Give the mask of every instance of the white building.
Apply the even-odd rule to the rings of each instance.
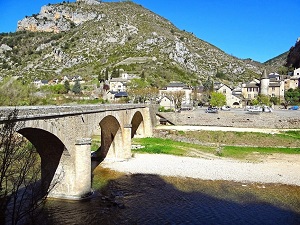
[[[169,96],[173,92],[183,92],[184,94],[183,98],[182,99],[182,104],[185,105],[192,105],[191,99],[192,89],[186,85],[180,82],[171,82],[164,88],[159,90],[159,95],[161,98],[165,96]]]
[[[295,69],[293,73],[293,76],[300,76],[300,68],[296,69]]]
[[[166,109],[175,109],[175,105],[173,100],[166,96],[163,96],[160,100],[159,102],[160,106],[165,108]]]
[[[242,101],[238,96],[234,95],[232,89],[226,85],[222,83],[215,83],[214,85],[214,89],[215,91],[223,94],[226,98],[226,104],[231,107],[238,108],[242,107]]]
[[[127,90],[127,86],[131,79],[138,78],[134,75],[130,75],[127,73],[121,73],[121,76],[118,78],[111,78],[109,81],[109,85],[111,93],[112,92],[126,92]]]

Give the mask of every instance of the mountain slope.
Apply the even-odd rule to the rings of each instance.
[[[291,47],[289,51],[287,56],[286,65],[287,67],[300,68],[300,38],[298,38],[296,43],[295,46]]]
[[[80,75],[86,78],[100,73],[107,68],[123,68],[127,72],[139,75],[144,71],[149,82],[159,87],[172,80],[178,80],[193,84],[206,80],[208,76],[214,76],[218,72],[224,72],[229,81],[236,82],[247,80],[260,74],[264,67],[261,63],[255,63],[250,60],[241,60],[227,54],[216,47],[196,37],[191,33],[180,30],[167,20],[156,14],[132,2],[100,3],[92,0],[88,1],[82,0],[75,3],[64,3],[44,6],[39,14],[24,18],[18,24],[18,32],[11,34],[1,34],[0,39],[0,71],[2,75],[19,75],[31,80],[35,78],[48,79],[65,75]]]

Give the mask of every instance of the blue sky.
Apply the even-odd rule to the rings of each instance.
[[[132,0],[137,3],[171,21],[177,28],[194,33],[197,37],[214,45],[227,53],[240,58],[250,58],[260,62],[263,62],[276,56],[288,50],[293,46],[300,35],[300,19],[299,15],[300,7],[300,0],[180,0]],[[0,32],[12,32],[16,31],[17,21],[23,18],[27,15],[29,16],[40,11],[41,6],[61,2],[64,0],[0,0]],[[76,0],[68,0],[72,3]],[[107,0],[103,2],[112,2]]]

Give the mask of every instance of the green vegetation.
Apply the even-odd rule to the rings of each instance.
[[[169,154],[182,156],[186,156],[190,155],[190,150],[192,149],[198,151],[209,152],[213,152],[215,148],[207,146],[202,146],[194,144],[184,142],[180,142],[169,139],[151,138],[144,138],[140,139],[134,139],[132,143],[137,144],[144,146],[146,147],[134,150],[134,152],[146,153],[161,154]]]
[[[220,106],[226,105],[226,96],[221,93],[217,92],[212,92],[211,94],[210,105],[213,106],[222,107]]]
[[[180,136],[191,142],[192,141],[196,143],[205,143],[203,144],[216,143],[225,146],[243,146],[266,147],[275,147],[273,148],[282,147],[286,147],[295,148],[300,146],[300,131],[292,131],[284,132],[277,134],[272,134],[252,132],[233,132],[229,131],[225,132],[221,131],[169,131],[168,138],[169,136],[173,139],[176,140],[177,137]]]
[[[250,147],[232,146],[226,146],[222,148],[222,155],[223,157],[227,157],[239,159],[244,159],[252,154],[258,154],[263,155],[279,153],[280,154],[300,154],[300,148],[286,148],[266,147]]]
[[[80,94],[81,92],[81,86],[78,80],[77,79],[72,89],[72,93],[73,92],[76,94]]]
[[[23,81],[16,79],[10,78],[12,79],[5,79],[1,86],[0,87],[0,97],[1,95],[0,101],[0,105],[8,106],[25,105],[38,105],[42,100],[32,94],[35,89],[32,85],[24,83]]]
[[[287,104],[299,104],[300,102],[300,89],[298,88],[294,89],[290,89],[286,91],[285,92],[284,97],[285,95],[285,100]]]
[[[134,150],[136,152],[142,153],[163,154],[170,154],[184,156],[200,157],[204,154],[210,153],[212,157],[214,155],[225,157],[240,159],[255,160],[260,156],[275,154],[300,154],[300,148],[298,147],[300,142],[300,131],[290,131],[275,135],[258,133],[250,133],[211,131],[196,131],[186,132],[178,131],[174,136],[174,130],[171,139],[152,138],[134,139],[134,145],[135,143],[146,147]],[[178,136],[183,137],[188,141],[186,142],[176,141]],[[239,143],[233,146],[232,143]],[[195,142],[199,142],[199,144],[194,144]],[[254,147],[249,147],[250,144]]]

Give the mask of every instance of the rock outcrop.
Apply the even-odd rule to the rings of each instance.
[[[287,67],[300,68],[300,37],[299,37],[295,45],[296,46],[291,47],[291,48],[287,57],[286,67],[287,65]]]
[[[36,15],[28,16],[22,20],[18,21],[17,31],[22,31],[26,30],[34,32],[51,32],[58,33],[62,31],[69,31],[72,27],[77,26],[87,21],[96,20],[100,21],[106,15],[96,13],[91,11],[89,12],[82,10],[78,6],[78,8],[71,7],[70,4],[64,3],[63,4],[42,6],[40,13]],[[93,0],[79,0],[79,2],[83,2],[87,4],[101,4],[97,1]]]

